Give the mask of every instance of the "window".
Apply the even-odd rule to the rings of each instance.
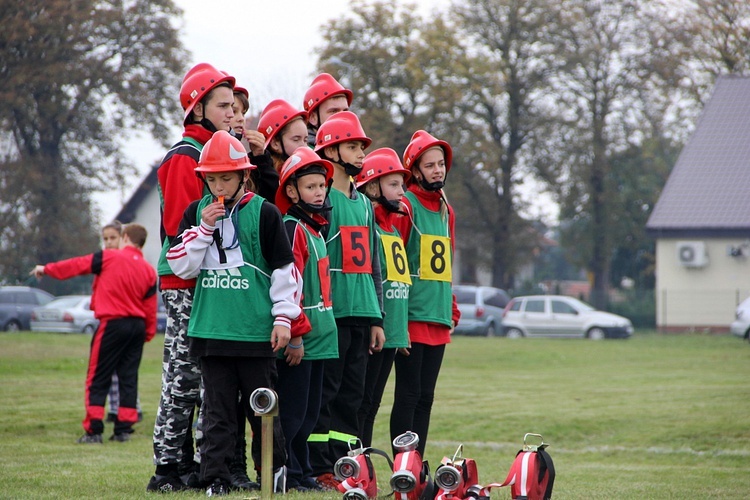
[[[30,304],[34,305],[39,304],[36,294],[32,291],[19,291],[16,296],[16,303],[23,304]]]
[[[517,312],[520,311],[522,303],[522,301],[518,300],[520,301],[514,301],[510,306],[509,310]]]
[[[572,306],[565,302],[557,300],[552,300],[551,303],[552,308],[552,312],[558,314],[570,314],[574,315],[578,313]]]
[[[454,289],[455,294],[457,303],[466,304],[475,304],[476,298],[475,299],[476,294],[474,289]]]
[[[483,293],[483,301],[485,304],[500,308],[504,308],[508,302],[508,298],[502,293],[498,290],[490,289],[492,290],[485,290]]]
[[[527,299],[526,303],[525,312],[544,313],[545,309],[545,299]]]

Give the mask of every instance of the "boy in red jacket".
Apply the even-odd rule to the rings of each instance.
[[[120,387],[120,404],[111,441],[128,441],[138,417],[136,406],[139,367],[144,343],[154,337],[156,330],[156,271],[143,257],[141,250],[148,235],[144,227],[136,224],[131,224],[124,227],[119,249],[107,249],[88,255],[37,266],[30,273],[38,278],[47,275],[60,280],[87,274],[95,274],[91,306],[100,323],[92,339],[86,381],[85,404],[86,414],[82,424],[86,432],[77,442],[87,444],[102,443],[104,407],[113,372],[118,375]]]

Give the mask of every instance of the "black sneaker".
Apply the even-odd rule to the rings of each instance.
[[[165,493],[181,491],[186,489],[186,485],[181,480],[177,473],[176,472],[165,475],[155,475],[151,477],[146,490],[149,492],[154,492]]]
[[[224,496],[229,494],[230,490],[230,485],[226,482],[222,480],[217,478],[210,484],[206,490],[206,495],[210,497],[213,496]]]
[[[190,459],[189,462],[180,463],[178,470],[179,477],[187,489],[201,489],[206,486],[200,482],[200,465],[196,462]]]
[[[103,444],[102,434],[89,434],[87,433],[80,437],[76,442],[79,444]]]
[[[301,480],[299,486],[308,490],[315,491],[323,491],[323,489],[314,478],[310,477],[306,477]]]
[[[122,433],[118,434],[113,434],[109,439],[109,441],[118,442],[126,442],[130,440],[130,433]]]
[[[238,490],[243,490],[247,491],[256,490],[260,490],[260,484],[250,480],[246,472],[240,469],[233,470],[230,466],[231,481],[231,485],[233,489]]]

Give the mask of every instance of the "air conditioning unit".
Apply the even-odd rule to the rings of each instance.
[[[698,268],[708,266],[708,255],[705,242],[699,241],[682,241],[677,243],[677,258],[681,266],[686,267]]]

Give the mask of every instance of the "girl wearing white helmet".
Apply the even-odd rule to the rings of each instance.
[[[259,387],[274,388],[276,375],[275,356],[287,348],[292,321],[301,315],[299,304],[302,285],[278,208],[244,188],[251,165],[240,141],[223,131],[218,131],[203,149],[196,171],[211,193],[187,207],[180,226],[180,236],[174,240],[166,258],[175,274],[185,279],[197,279],[193,311],[189,326],[190,354],[199,359],[205,390],[205,412],[204,441],[201,451],[201,481],[208,486],[207,495],[226,494],[231,487],[230,461],[234,455],[237,421],[238,390],[255,435],[261,436],[260,417],[255,416],[249,405],[249,395]],[[282,432],[275,432],[274,461],[275,477],[285,478],[285,457]],[[260,450],[254,450],[254,460],[260,464]],[[283,479],[278,486],[284,491]]]

